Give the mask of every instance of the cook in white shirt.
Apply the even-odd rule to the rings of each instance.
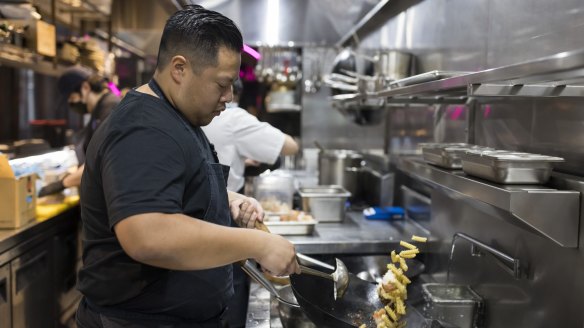
[[[230,167],[227,189],[236,192],[242,190],[244,183],[245,160],[249,159],[261,163],[274,164],[280,155],[295,155],[298,151],[298,146],[292,137],[282,132],[278,129],[265,122],[260,122],[257,118],[238,106],[237,102],[242,88],[241,81],[236,81],[233,86],[234,101],[228,104],[226,109],[208,125],[202,128],[210,141],[215,147],[220,163]]]

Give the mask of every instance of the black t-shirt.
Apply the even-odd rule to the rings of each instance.
[[[88,148],[86,164],[81,186],[81,212],[83,223],[83,267],[79,274],[78,288],[90,302],[96,306],[151,315],[164,315],[196,320],[204,320],[219,314],[232,294],[231,266],[195,271],[175,271],[150,266],[134,261],[123,250],[113,231],[114,224],[132,215],[151,212],[180,213],[197,218],[205,217],[210,195],[207,167],[204,155],[194,141],[192,134],[179,120],[171,107],[161,99],[131,90],[94,134]]]

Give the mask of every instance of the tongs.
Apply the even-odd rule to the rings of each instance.
[[[349,283],[349,276],[348,271],[344,263],[340,259],[335,259],[336,265],[335,269],[332,273],[328,273],[304,266],[300,265],[301,274],[308,274],[331,280],[333,281],[333,295],[335,300],[342,298],[346,291]],[[280,298],[279,294],[275,287],[264,277],[250,260],[246,260],[242,265],[242,269],[252,278],[277,297],[279,301],[294,306],[284,299]],[[256,220],[255,225],[256,229],[270,233],[270,232],[266,225],[262,222]],[[320,262],[310,258],[302,254],[296,254],[301,258],[307,258],[311,260],[311,262]]]

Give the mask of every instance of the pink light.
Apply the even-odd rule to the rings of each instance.
[[[463,113],[463,107],[461,106],[457,106],[455,107],[454,107],[453,111],[452,111],[450,116],[451,120],[458,120],[461,116]]]
[[[491,106],[489,105],[487,105],[483,108],[485,109],[483,115],[484,118],[488,118],[490,116],[491,110]]]
[[[260,60],[261,58],[261,54],[246,44],[244,44],[243,47],[243,51],[247,53],[257,60]]]
[[[113,94],[119,97],[120,95],[121,97],[121,92],[113,82],[109,82],[108,85],[108,87]]]

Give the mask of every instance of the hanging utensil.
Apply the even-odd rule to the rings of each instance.
[[[327,150],[316,140],[314,140],[314,143],[315,145],[320,151],[324,152]]]

